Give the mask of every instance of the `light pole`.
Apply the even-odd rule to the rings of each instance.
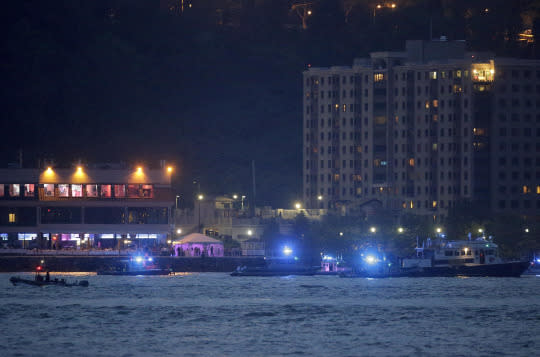
[[[201,232],[201,202],[204,198],[205,197],[201,194],[199,194],[198,197],[198,230],[200,234]]]
[[[175,204],[175,209],[178,209],[178,201],[180,197],[180,195],[176,195]]]

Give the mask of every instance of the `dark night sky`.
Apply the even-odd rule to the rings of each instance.
[[[365,7],[352,13],[346,28],[335,1],[321,0],[317,2],[309,31],[297,29],[298,19],[288,10],[289,0],[263,2],[248,13],[227,14],[224,26],[215,26],[214,10],[201,9],[181,17],[160,11],[158,0],[64,0],[52,1],[22,0],[12,2],[4,13],[1,51],[2,105],[0,165],[17,162],[17,151],[22,149],[26,168],[35,166],[39,158],[54,158],[58,164],[67,166],[79,159],[85,162],[136,162],[157,163],[159,159],[173,160],[179,167],[178,192],[191,196],[194,179],[200,180],[202,190],[208,193],[251,193],[251,161],[255,159],[258,203],[285,207],[301,195],[301,74],[308,62],[317,65],[350,65],[354,57],[367,55],[369,51],[402,48],[405,39],[424,38],[427,32],[426,11],[435,14],[434,33],[437,37],[442,31],[450,38],[466,39],[484,45],[497,45],[498,38],[485,42],[482,36],[499,32],[482,24],[483,18],[479,18],[481,33],[476,31],[475,23],[456,15],[472,2],[483,7],[482,1],[455,1],[459,11],[426,6],[425,1],[402,1],[400,12],[379,12],[376,24],[371,21],[371,11]],[[519,23],[519,13],[504,14],[506,23]],[[505,2],[495,1],[501,7]]]
[[[154,10],[150,12],[121,8],[112,21],[103,15],[107,11],[99,7],[77,7],[68,0],[45,5],[35,1],[27,1],[14,7],[7,31],[3,68],[5,78],[3,90],[4,111],[1,128],[4,135],[1,152],[2,165],[17,161],[18,150],[23,150],[24,166],[34,166],[38,158],[54,158],[59,165],[69,165],[79,159],[90,162],[124,161],[131,162],[142,160],[155,164],[160,159],[172,160],[178,164],[181,183],[177,190],[190,193],[193,178],[201,181],[202,190],[214,193],[245,193],[251,197],[251,161],[255,159],[258,191],[262,203],[283,204],[295,198],[298,186],[300,145],[300,82],[302,68],[283,69],[275,66],[264,53],[254,53],[246,44],[251,40],[223,38],[230,35],[213,31],[206,31]]]

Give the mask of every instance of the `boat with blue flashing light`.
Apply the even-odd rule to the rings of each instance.
[[[532,257],[529,269],[525,271],[524,275],[533,275],[540,276],[540,253],[536,252],[535,252]]]
[[[277,276],[306,275],[315,275],[320,268],[307,265],[298,261],[293,258],[265,258],[265,264],[261,266],[240,266],[229,275],[234,276]]]
[[[111,269],[99,270],[97,271],[97,275],[131,276],[150,275],[169,275],[173,272],[169,269],[159,268],[155,263],[153,258],[151,257],[136,256],[131,258],[130,260],[122,261],[122,264],[109,268]]]
[[[322,255],[321,261],[321,265],[320,269],[316,273],[316,275],[333,275],[346,274],[351,272],[352,268],[346,265],[345,261],[339,256],[335,257],[331,255]]]
[[[415,256],[403,259],[394,263],[382,259],[375,255],[366,255],[361,264],[350,273],[339,275],[343,277],[385,278],[396,277],[454,277],[458,276],[471,277],[520,277],[530,266],[530,261],[503,261],[499,255],[498,245],[491,240],[484,237],[480,237],[474,240],[464,240],[448,241],[442,238],[435,242],[428,239],[426,243],[415,248]]]
[[[283,247],[283,256],[277,257],[265,257],[262,265],[249,266],[245,265],[236,267],[238,268],[229,275],[233,276],[280,276],[303,275],[315,275],[320,268],[319,266],[311,266],[294,255],[292,249],[287,246]]]

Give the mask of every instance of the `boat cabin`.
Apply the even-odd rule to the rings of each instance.
[[[501,262],[498,252],[498,245],[483,238],[479,238],[475,240],[453,241],[442,241],[439,243],[431,245],[429,241],[427,247],[416,247],[416,257],[412,258],[404,259],[402,263],[402,268],[421,267],[449,266],[464,265],[471,265],[494,264]]]
[[[321,263],[321,267],[320,272],[329,274],[334,273],[339,273],[347,271],[350,271],[350,268],[343,266],[343,262],[342,259],[331,257],[333,256],[324,255],[322,258]]]

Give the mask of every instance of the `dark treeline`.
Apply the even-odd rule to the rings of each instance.
[[[189,196],[194,178],[201,183],[201,190],[210,193],[251,193],[251,161],[255,160],[258,203],[286,207],[301,194],[301,74],[308,64],[319,66],[351,64],[354,57],[367,55],[370,51],[403,49],[405,39],[426,39],[443,35],[450,39],[467,39],[472,50],[490,49],[501,55],[533,57],[539,55],[534,44],[524,45],[518,41],[518,34],[528,28],[537,33],[539,1],[430,1],[422,0],[396,1],[397,7],[376,9],[373,1],[322,0],[302,2],[273,0],[184,1],[183,12],[180,1],[154,0],[21,0],[12,2],[4,8],[1,66],[2,85],[1,164],[17,161],[19,149],[23,152],[24,166],[35,166],[38,159],[52,158],[60,165],[68,165],[81,158],[82,162],[175,160],[179,175],[178,190]],[[302,10],[298,3],[308,4],[312,15],[306,15],[303,29]]]

